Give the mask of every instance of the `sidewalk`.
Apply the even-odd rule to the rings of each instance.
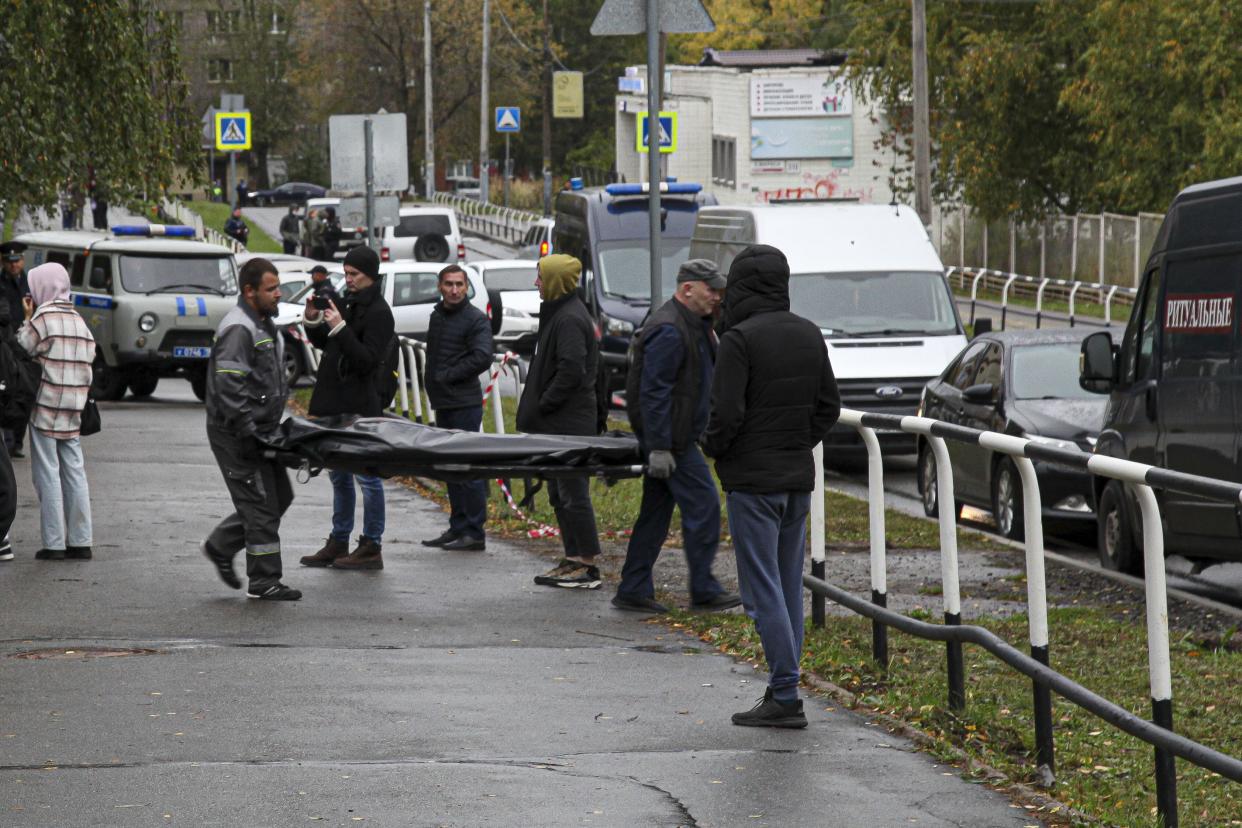
[[[913,751],[909,744],[822,700],[807,697],[808,730],[783,732],[732,727],[727,717],[762,696],[765,677],[710,650],[694,637],[611,610],[609,585],[596,592],[540,588],[530,580],[547,562],[513,545],[492,541],[486,554],[450,553],[418,546],[445,524],[438,507],[391,485],[383,573],[344,573],[297,566],[326,535],[331,489],[323,476],[300,486],[284,524],[286,581],[306,593],[296,604],[260,604],[222,586],[196,548],[199,541],[230,506],[203,437],[203,411],[183,382],[165,380],[152,402],[108,404],[102,434],[84,439],[93,494],[97,557],[89,563],[36,561],[37,513],[27,460],[16,461],[21,503],[13,537],[17,560],[0,564],[0,606],[5,607],[0,659],[0,825],[47,826],[523,825],[1022,826],[1032,821],[1004,798]]]

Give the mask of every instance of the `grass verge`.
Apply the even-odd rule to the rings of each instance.
[[[886,674],[871,659],[871,624],[866,618],[831,617],[823,630],[808,626],[802,668],[854,695],[854,709],[899,720],[926,736],[1004,774],[1010,782],[1036,784],[1031,682],[982,650],[966,647],[967,710],[959,716],[947,711],[944,645],[890,632],[890,668]],[[1144,827],[1156,824],[1153,749],[1054,695],[1057,782],[1049,794],[1071,808],[1107,824]],[[1145,631],[1142,625],[1121,624],[1103,609],[1050,609],[1052,668],[1142,717],[1150,719]],[[1187,636],[1171,642],[1177,731],[1233,756],[1242,751],[1242,718],[1231,691],[1242,679],[1242,655],[1221,649],[1205,650]],[[1242,825],[1242,789],[1201,768],[1177,761],[1180,824],[1198,826]],[[670,618],[726,652],[762,665],[763,655],[752,621],[744,615],[727,614],[703,616],[677,611]],[[1027,636],[1027,618],[1019,615],[1003,619],[969,619],[1022,648]],[[948,763],[960,759],[953,750],[930,748],[930,752]],[[1046,814],[1054,824],[1079,824],[1073,816]],[[973,781],[1003,782],[975,771]]]
[[[183,202],[184,206],[198,214],[203,220],[205,226],[224,234],[224,226],[231,215],[231,205],[223,203],[196,200]],[[247,221],[250,228],[249,241],[246,246],[247,250],[253,253],[279,253],[283,251],[283,246],[272,238],[252,221]]]

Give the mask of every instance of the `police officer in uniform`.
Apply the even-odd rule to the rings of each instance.
[[[24,300],[31,295],[24,266],[24,252],[27,246],[21,242],[11,241],[0,244],[0,256],[3,272],[0,276],[0,300],[7,304],[7,318],[10,322],[11,329],[15,331],[25,317]],[[17,458],[24,457],[22,447],[25,434],[25,427],[3,430],[3,437],[9,456]]]
[[[208,439],[236,510],[214,529],[201,548],[225,583],[236,590],[242,585],[232,566],[235,554],[245,547],[250,599],[298,601],[302,593],[281,583],[279,522],[294,498],[286,469],[276,461],[264,456],[263,438],[279,425],[288,395],[283,358],[283,340],[272,321],[281,295],[276,267],[265,258],[247,260],[239,275],[241,297],[237,306],[224,317],[217,331],[208,368],[206,398]]]

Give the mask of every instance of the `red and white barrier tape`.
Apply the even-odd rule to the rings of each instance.
[[[535,527],[526,531],[529,538],[560,537],[560,532],[559,528],[535,521],[523,512],[516,503],[511,493],[503,480],[499,478],[496,483],[504,495],[510,508],[519,518]]]
[[[502,360],[493,368],[490,374],[488,384],[483,393],[483,405],[485,409],[490,399],[491,393],[503,368],[511,359],[517,357],[513,352],[508,351],[503,354]]]

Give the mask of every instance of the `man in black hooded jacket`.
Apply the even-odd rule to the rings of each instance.
[[[820,329],[813,323],[790,312],[788,263],[782,251],[767,245],[751,245],[738,255],[730,267],[712,393],[712,407],[703,441],[704,453],[716,459],[716,470],[726,494],[729,525],[734,542],[740,590],[745,610],[754,620],[770,670],[769,688],[753,710],[732,715],[734,725],[805,728],[807,722],[797,692],[803,636],[802,576],[807,518],[814,481],[813,450],[840,416],[840,397]]]
[[[340,298],[330,298],[327,310],[315,309],[312,296],[308,300],[303,321],[310,341],[323,352],[308,411],[312,417],[348,414],[370,417],[380,416],[388,400],[382,400],[378,382],[379,370],[392,345],[394,334],[394,316],[383,296],[379,255],[364,244],[351,249],[343,261],[347,290]],[[323,549],[300,560],[303,565],[348,570],[382,570],[382,538],[385,520],[385,506],[382,479],[372,475],[356,475],[363,497],[363,530],[355,550],[349,554],[348,543],[353,529],[356,494],[354,486],[355,475],[340,471],[328,472],[334,489],[332,529]]]

